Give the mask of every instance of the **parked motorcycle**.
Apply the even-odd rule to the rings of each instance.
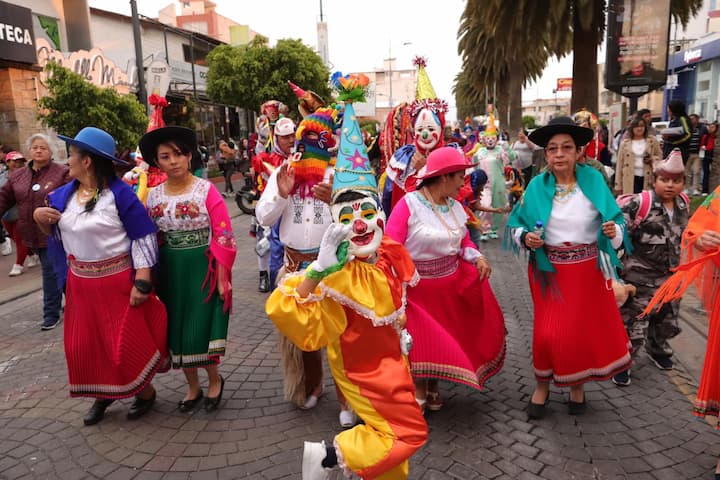
[[[255,212],[255,206],[260,197],[256,184],[250,173],[245,173],[245,184],[236,192],[235,199],[237,205],[243,213],[254,216]]]

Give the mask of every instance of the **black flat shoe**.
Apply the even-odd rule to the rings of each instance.
[[[150,411],[155,402],[156,398],[156,393],[154,390],[152,397],[149,399],[143,399],[136,396],[127,413],[127,419],[132,420],[138,419]]]
[[[537,404],[532,402],[532,398],[528,403],[527,411],[528,419],[533,420],[539,420],[545,417],[546,411],[546,407],[547,401],[542,404]]]
[[[217,410],[221,401],[224,389],[224,378],[220,375],[221,385],[220,394],[216,397],[206,397],[205,402],[205,410],[209,413]]]
[[[115,400],[101,399],[96,399],[91,408],[83,419],[84,425],[88,426],[96,424],[104,418],[104,414],[106,410]]]
[[[193,399],[179,401],[179,411],[184,413],[193,411],[200,403],[203,399],[204,395],[202,390],[200,390],[199,394]]]
[[[568,415],[580,415],[585,413],[587,405],[584,397],[582,402],[576,402],[572,400],[568,400]]]
[[[262,271],[261,273],[260,271],[259,284],[259,292],[266,293],[270,291],[270,288],[269,275],[267,271]]]

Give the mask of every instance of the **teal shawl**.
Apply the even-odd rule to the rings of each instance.
[[[531,233],[537,221],[541,221],[543,225],[547,225],[551,213],[556,184],[555,176],[550,171],[545,171],[532,179],[525,191],[523,196],[511,213],[507,224],[504,239],[504,247],[509,247],[517,252],[517,246],[512,240],[512,229],[521,228]],[[576,178],[578,187],[591,202],[599,212],[603,223],[611,220],[624,227],[624,217],[601,174],[593,168],[583,164],[576,164]],[[599,230],[597,238],[598,249],[607,255],[598,255],[598,266],[608,279],[616,277],[616,269],[622,266],[610,239]],[[536,249],[531,256],[532,267],[541,272],[556,272],[543,249]],[[626,253],[630,253],[630,243],[623,227],[624,237],[623,241]]]

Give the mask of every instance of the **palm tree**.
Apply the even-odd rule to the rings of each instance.
[[[537,75],[528,63],[529,59],[535,58],[533,65],[544,64],[551,55],[561,56],[567,53],[567,48],[570,43],[574,52],[573,67],[573,93],[571,104],[572,111],[585,107],[592,111],[597,111],[598,80],[597,75],[597,48],[604,38],[607,0],[515,0],[511,2],[499,0],[469,0],[461,19],[458,48],[473,85],[494,84],[507,86],[511,91],[509,99],[514,100],[516,89],[514,76],[520,73],[521,83]],[[672,17],[684,26],[702,8],[703,0],[669,0]],[[498,64],[490,67],[477,64],[484,60]],[[508,70],[513,74],[508,77]]]
[[[456,78],[456,102],[460,110],[462,100],[469,100],[484,107],[474,111],[475,115],[482,112],[489,99],[483,92],[498,92],[498,98],[491,98],[498,106],[498,114],[502,122],[514,130],[522,127],[521,112],[521,99],[522,87],[525,82],[537,78],[542,72],[552,52],[568,52],[570,45],[566,37],[550,35],[547,23],[558,22],[565,13],[561,10],[552,8],[553,1],[546,0],[518,2],[517,8],[509,9],[504,0],[469,0],[461,20],[458,49],[464,61],[464,69]]]

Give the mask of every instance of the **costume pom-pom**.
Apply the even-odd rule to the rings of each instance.
[[[413,60],[413,66],[425,68],[427,65],[427,59],[421,56],[416,56]]]

